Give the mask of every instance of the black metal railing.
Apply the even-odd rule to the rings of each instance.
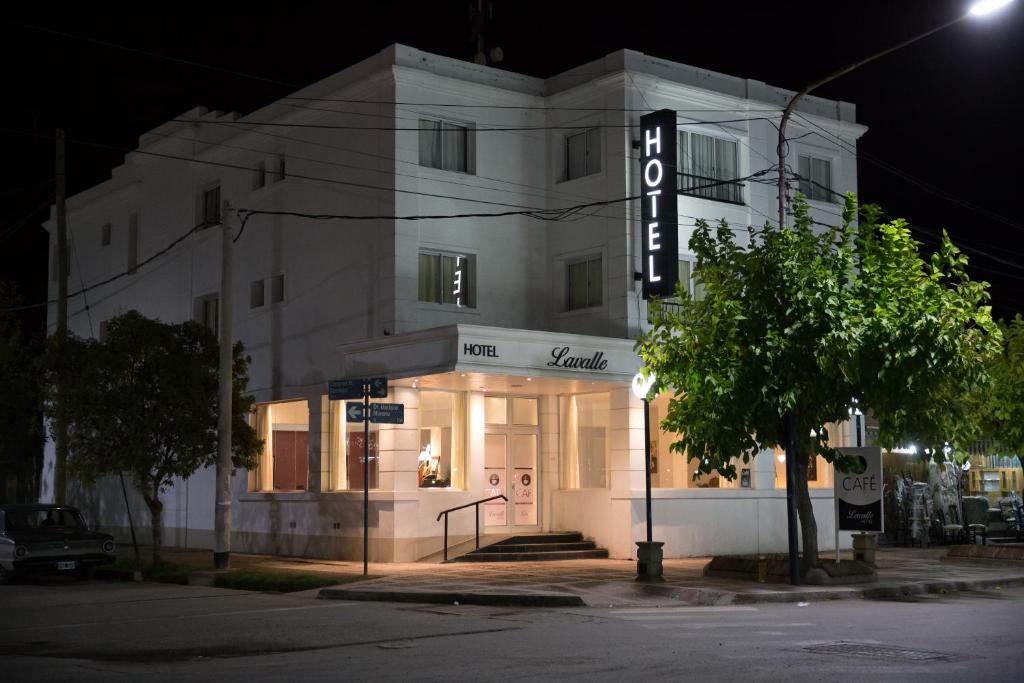
[[[458,506],[443,511],[438,514],[436,521],[440,521],[442,516],[444,516],[444,537],[443,558],[446,563],[448,559],[448,516],[450,512],[470,507],[474,507],[476,528],[475,537],[475,547],[479,549],[480,530],[479,513],[479,505],[499,498],[507,502],[508,499],[503,495],[497,495],[488,498]]]
[[[743,204],[743,190],[744,184],[740,182],[727,182],[717,178],[703,176],[685,173],[678,173],[678,192],[681,194],[737,204]]]

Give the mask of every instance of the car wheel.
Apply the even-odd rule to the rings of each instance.
[[[92,564],[82,564],[77,571],[77,578],[80,580],[88,580],[94,578],[96,569],[96,565]]]

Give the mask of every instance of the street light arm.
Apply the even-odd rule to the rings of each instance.
[[[905,47],[964,20],[969,16],[965,14],[942,24],[902,42],[864,58],[826,76],[806,86],[795,94],[788,102],[783,111],[778,134],[779,179],[778,183],[779,217],[779,228],[783,227],[785,223],[785,158],[786,154],[785,145],[786,141],[785,134],[786,125],[798,101],[812,91],[834,80],[855,70],[864,65]]]

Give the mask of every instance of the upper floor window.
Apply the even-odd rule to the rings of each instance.
[[[423,166],[466,173],[475,173],[475,148],[472,128],[465,124],[458,124],[439,120],[419,119],[419,163]]]
[[[567,262],[567,293],[566,310],[569,311],[602,305],[602,256],[598,254]]]
[[[419,252],[418,301],[455,305],[461,307],[475,308],[475,256],[471,255]]]
[[[286,176],[286,158],[282,155],[273,160],[273,170],[271,180],[275,183],[283,181]]]
[[[105,247],[111,245],[111,224],[108,223],[101,226],[101,246]]]
[[[253,189],[259,189],[265,187],[266,183],[267,170],[265,162],[259,162],[254,170],[253,185]]]
[[[565,181],[601,172],[601,145],[600,128],[591,128],[565,137]]]
[[[687,195],[734,203],[743,203],[742,184],[734,181],[738,176],[738,150],[736,142],[682,130],[679,134],[679,163],[680,167],[679,192]]]
[[[220,223],[221,199],[220,188],[219,183],[204,190],[201,197],[201,206],[200,223],[204,226],[212,226]]]
[[[808,199],[832,203],[834,194],[832,190],[831,177],[831,161],[807,155],[800,155],[798,159],[799,189]]]
[[[194,320],[211,330],[215,335],[219,334],[219,298],[218,294],[209,294],[195,299],[194,306]]]

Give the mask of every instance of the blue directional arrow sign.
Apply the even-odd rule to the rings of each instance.
[[[362,398],[363,394],[364,379],[346,379],[344,380],[334,380],[329,382],[328,386],[329,400],[342,400]]]
[[[348,402],[350,403],[346,403],[346,408],[345,413],[347,422],[364,422],[364,406],[360,403]]]
[[[370,406],[371,410],[370,422],[377,423],[404,424],[404,404],[391,404],[377,403]]]
[[[387,377],[374,377],[367,380],[369,387],[369,394],[371,398],[386,398],[388,391]]]

